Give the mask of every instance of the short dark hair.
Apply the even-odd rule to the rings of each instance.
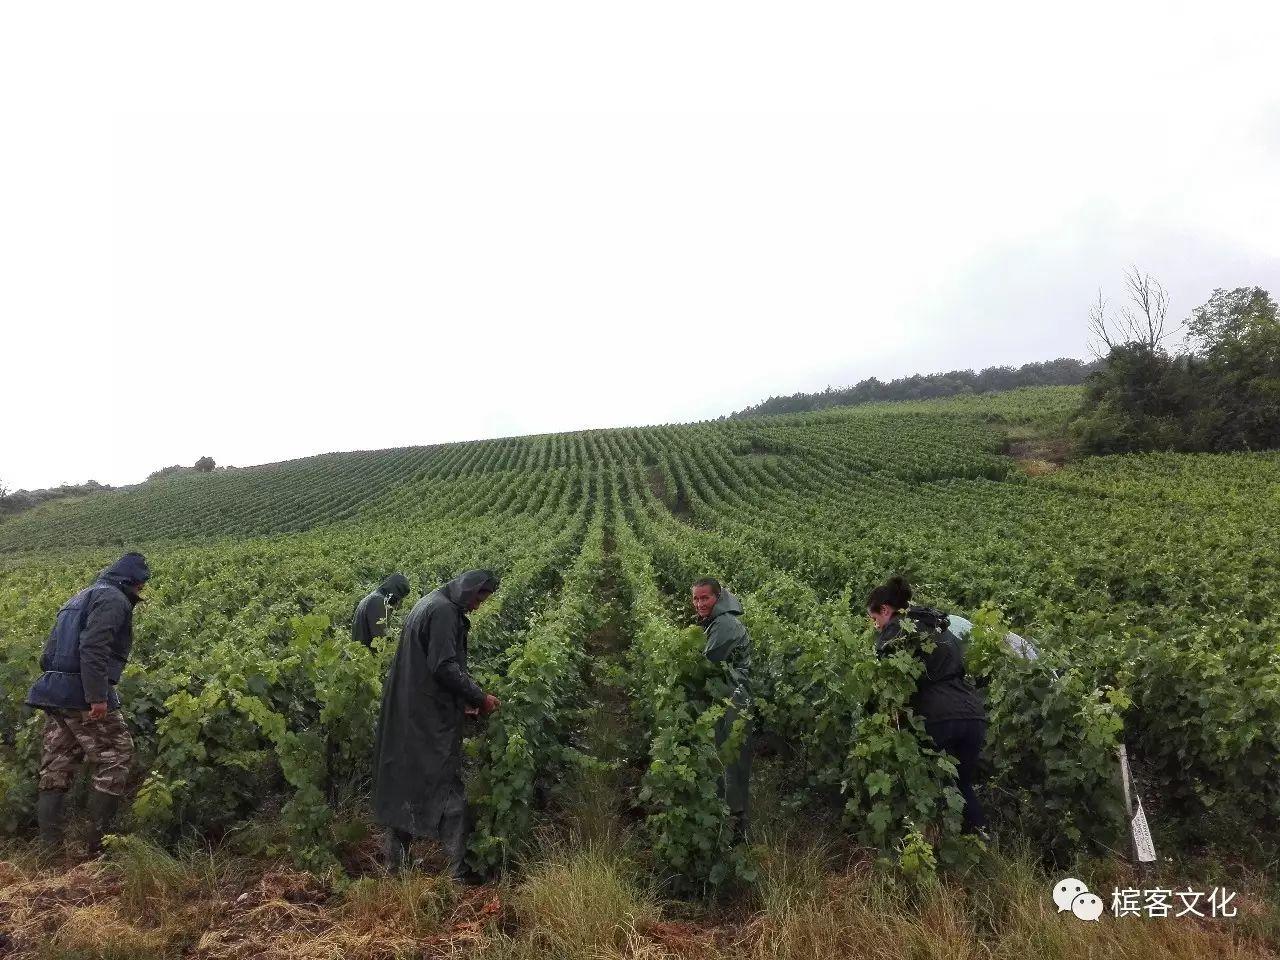
[[[906,609],[909,605],[912,597],[912,590],[907,581],[901,576],[894,576],[880,586],[871,591],[867,600],[867,610],[877,610],[882,606],[887,605],[896,610]]]
[[[714,596],[720,597],[723,588],[717,579],[709,577],[704,577],[695,581],[692,585],[693,588],[702,587],[706,587],[710,588]]]

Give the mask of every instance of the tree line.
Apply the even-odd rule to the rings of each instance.
[[[845,388],[827,387],[824,391],[771,397],[762,402],[731,414],[730,419],[740,419],[778,414],[803,412],[882,401],[897,401],[940,398],[966,394],[977,394],[1037,386],[1072,386],[1084,383],[1089,376],[1102,368],[1103,360],[1085,361],[1072,358],[1060,358],[1051,361],[1028,363],[1018,367],[1004,366],[987,367],[975,373],[972,369],[956,370],[933,374],[919,374],[887,381],[872,377]]]
[[[63,484],[57,487],[29,490],[24,489],[10,490],[0,478],[0,518],[19,513],[49,501],[109,492],[118,488],[91,480],[81,484]],[[211,472],[217,467],[213,457],[203,456],[191,467],[173,465],[153,472],[146,477],[149,481],[182,474]]]
[[[23,490],[11,491],[0,480],[0,518],[29,509],[48,501],[111,491],[113,487],[90,480],[83,484],[64,484],[57,487],[37,490]]]

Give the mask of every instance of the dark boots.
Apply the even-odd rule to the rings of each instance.
[[[109,832],[120,803],[119,797],[91,789],[87,805],[90,824],[88,851],[90,855],[95,857],[101,854],[103,836]]]
[[[62,850],[67,812],[66,807],[66,791],[39,791],[37,803],[37,814],[40,844],[45,854],[56,855]],[[90,825],[87,850],[91,856],[98,856],[102,851],[103,836],[109,831],[120,804],[120,797],[90,790],[87,809]]]
[[[444,851],[448,859],[450,876],[455,880],[464,881],[467,875],[466,859],[467,842],[469,834],[469,824],[465,812],[445,817],[441,822],[439,838]]]
[[[469,837],[473,826],[469,809],[464,808],[461,812],[445,816],[441,823],[439,835],[440,842],[448,859],[450,877],[456,882],[468,886],[479,886],[485,882],[485,878],[469,868],[466,860]]]
[[[383,866],[392,874],[402,873],[411,867],[411,837],[408,833],[390,828],[386,834],[383,844]]]
[[[470,832],[469,818],[464,814],[445,817],[440,826],[439,838],[448,860],[449,874],[455,881],[468,885],[482,884],[484,879],[468,869],[466,863],[467,842]],[[392,874],[399,874],[422,865],[413,861],[411,855],[412,835],[390,828],[384,836],[382,851],[384,868]]]
[[[65,791],[39,791],[37,803],[37,813],[40,843],[44,853],[52,855],[61,851],[65,828]]]

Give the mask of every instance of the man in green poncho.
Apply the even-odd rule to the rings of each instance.
[[[498,698],[484,692],[467,671],[467,648],[470,622],[467,616],[497,590],[500,580],[489,570],[474,570],[461,574],[419,601],[406,617],[390,673],[385,681],[374,758],[374,815],[388,831],[385,853],[388,869],[401,870],[409,864],[409,845],[414,838],[427,837],[439,840],[448,856],[451,875],[458,881],[469,880],[465,860],[470,824],[462,775],[463,716],[471,709],[486,715],[500,708]]]
[[[378,588],[362,599],[356,607],[352,625],[352,637],[354,641],[367,647],[371,646],[374,639],[385,636],[389,610],[397,606],[410,592],[410,583],[403,574],[396,572],[387,577]]]
[[[738,599],[713,578],[702,578],[692,585],[692,602],[706,637],[704,653],[708,660],[720,665],[723,673],[723,692],[732,703],[716,727],[716,744],[720,747],[729,737],[736,719],[749,705],[749,678],[751,662],[750,638],[747,630],[740,620],[743,611]],[[732,817],[735,845],[746,838],[748,822],[748,802],[750,771],[750,755],[747,731],[744,735],[736,760],[726,765],[723,781],[723,795]]]

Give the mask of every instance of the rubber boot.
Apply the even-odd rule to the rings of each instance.
[[[468,868],[466,861],[468,841],[471,830],[469,811],[463,812],[445,817],[441,824],[439,834],[441,844],[448,859],[450,877],[456,882],[468,886],[477,886],[483,884],[484,878]]]
[[[120,797],[95,790],[91,790],[87,805],[90,824],[88,847],[89,856],[97,857],[102,853],[104,835],[108,833],[120,804]]]
[[[387,871],[393,874],[403,873],[408,870],[411,864],[411,839],[409,834],[393,829],[388,829],[383,844],[383,864]]]
[[[55,855],[61,851],[65,829],[65,807],[66,791],[45,790],[38,793],[37,813],[40,843],[43,852],[50,855]]]

